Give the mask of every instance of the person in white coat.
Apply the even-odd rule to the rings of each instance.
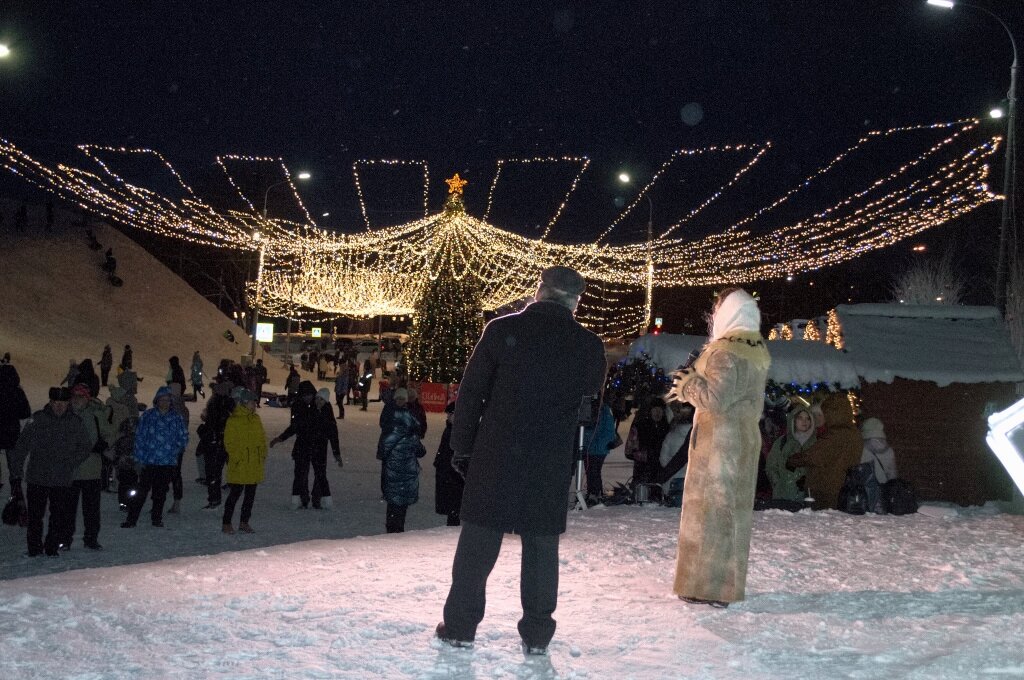
[[[876,482],[867,484],[868,500],[868,507],[871,512],[881,513],[882,509],[880,489],[883,484],[898,477],[898,472],[894,452],[887,440],[882,421],[874,417],[869,417],[861,424],[861,434],[864,444],[861,463],[873,463],[874,475]]]

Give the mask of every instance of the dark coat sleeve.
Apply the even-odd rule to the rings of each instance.
[[[481,339],[470,358],[460,385],[451,438],[451,447],[453,451],[453,460],[465,460],[470,457],[480,420],[491,396],[490,392],[494,375],[498,365],[498,353],[495,344],[501,337],[496,324],[492,323],[487,326]]]

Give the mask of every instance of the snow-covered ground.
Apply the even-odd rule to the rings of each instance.
[[[219,512],[203,511],[204,490],[195,484],[194,445],[201,403],[191,404],[193,437],[185,467],[185,495],[181,515],[165,515],[165,528],[152,528],[145,512],[136,529],[119,529],[121,515],[113,495],[104,495],[100,553],[82,549],[80,531],[72,550],[56,558],[25,558],[25,529],[0,525],[0,678],[633,678],[971,678],[1024,676],[1024,650],[1020,643],[1024,612],[1024,518],[986,509],[925,508],[930,512],[904,517],[855,517],[834,512],[756,512],[747,600],[722,611],[684,604],[671,594],[679,509],[621,506],[574,514],[562,540],[558,627],[549,658],[524,659],[519,649],[518,540],[510,536],[489,584],[488,609],[473,650],[451,650],[431,638],[446,595],[458,531],[433,512],[433,455],[444,423],[439,415],[430,415],[419,503],[411,508],[405,534],[383,535],[384,506],[379,499],[379,466],[374,458],[379,403],[365,413],[349,407],[340,427],[345,468],[328,467],[336,506],[332,511],[290,510],[290,442],[271,450],[267,481],[258,489],[250,536],[221,534]],[[0,334],[22,371],[33,407],[41,405],[46,385],[62,376],[66,352],[51,335],[61,324],[39,320],[48,335],[33,336],[27,323]],[[171,341],[153,335],[154,358],[142,358],[143,398],[150,399]],[[97,314],[95,327],[76,323],[83,352],[117,330]],[[270,437],[286,427],[286,411],[264,407],[260,412]],[[189,304],[160,309],[172,329],[190,325]],[[629,469],[619,450],[608,460],[606,481],[622,480]],[[138,324],[151,324],[142,292],[135,292]],[[191,325],[217,339],[220,318]],[[160,295],[187,295],[167,278]]]

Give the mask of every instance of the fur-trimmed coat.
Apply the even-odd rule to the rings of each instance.
[[[822,410],[825,420],[825,431],[810,448],[793,455],[788,459],[787,466],[791,468],[803,467],[807,469],[806,476],[807,490],[814,500],[811,507],[815,510],[834,509],[838,508],[838,496],[845,480],[848,468],[860,462],[864,443],[855,424],[851,406],[846,395],[842,393],[835,393],[826,398],[822,405]]]
[[[728,602],[744,600],[754,499],[761,442],[758,421],[763,408],[765,384],[771,359],[759,332],[737,330],[709,343],[690,371],[681,378],[676,390],[682,399],[694,405],[696,409],[690,443],[688,468],[685,479],[674,591],[679,596]]]

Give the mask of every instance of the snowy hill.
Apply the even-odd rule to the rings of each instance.
[[[215,370],[218,358],[229,357],[237,361],[249,348],[246,334],[206,299],[129,238],[106,225],[96,224],[92,228],[103,249],[112,248],[124,286],[117,288],[111,285],[102,271],[103,251],[89,251],[83,228],[66,226],[45,237],[37,232],[22,238],[6,233],[4,246],[0,251],[0,269],[3,273],[3,293],[0,297],[0,353],[9,351],[34,409],[45,401],[46,387],[59,383],[66,373],[69,359],[89,358],[98,363],[104,344],[110,344],[114,354],[115,370],[125,343],[133,346],[135,370],[146,379],[140,389],[140,400],[148,401],[157,384],[163,382],[169,356],[178,355],[187,375],[193,351],[199,350],[208,372]],[[230,344],[221,334],[230,328],[237,341]]]

